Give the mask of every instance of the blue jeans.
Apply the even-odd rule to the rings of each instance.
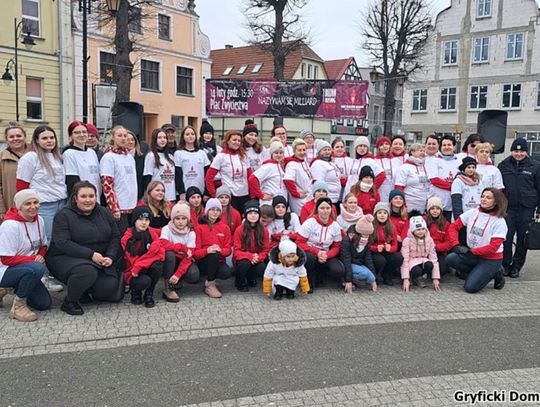
[[[41,281],[46,269],[46,265],[35,262],[31,262],[10,267],[6,270],[0,282],[0,287],[7,288],[14,288],[16,296],[22,299],[26,298],[28,305],[37,310],[45,310],[50,308],[52,301],[49,293]]]
[[[366,280],[367,284],[371,284],[376,280],[375,276],[371,270],[366,266],[362,265],[352,264],[352,275],[353,281],[355,280],[359,280],[361,281]]]
[[[64,207],[66,203],[65,199],[53,202],[41,202],[39,207],[38,214],[43,218],[45,226],[45,234],[47,238],[48,245],[50,245],[52,232],[53,221],[56,214],[58,212]]]
[[[493,279],[500,268],[503,260],[488,260],[472,255],[470,252],[465,255],[461,255],[454,253],[450,253],[447,257],[447,267],[450,267],[467,275],[464,286],[465,291],[469,293],[476,293],[483,289]]]

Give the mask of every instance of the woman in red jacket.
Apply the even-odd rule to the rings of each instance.
[[[375,206],[380,200],[380,195],[374,183],[375,177],[373,170],[370,166],[363,166],[360,171],[358,181],[357,183],[353,185],[350,192],[354,194],[357,197],[358,205],[362,210],[364,214],[373,214],[373,210]]]
[[[387,203],[378,203],[374,209],[374,232],[370,239],[372,256],[376,271],[382,276],[384,284],[390,286],[394,285],[392,280],[394,276],[400,275],[400,268],[403,261],[403,256],[397,251],[398,247],[397,234],[392,222],[389,219],[390,210]]]
[[[405,196],[404,192],[398,189],[393,189],[389,194],[390,219],[394,226],[396,230],[398,243],[398,249],[403,241],[407,236],[409,229],[409,217],[405,203]]]
[[[159,231],[149,228],[151,217],[151,211],[149,207],[145,206],[138,206],[132,211],[131,227],[127,229],[121,240],[121,244],[126,262],[126,268],[124,274],[124,281],[130,285],[131,293],[131,303],[135,305],[140,305],[144,302],[145,307],[149,308],[154,307],[155,303],[153,297],[155,285],[159,280],[163,273],[163,261],[165,256],[165,252],[160,242]]]
[[[222,206],[222,214],[220,218],[220,221],[228,226],[231,232],[231,236],[233,236],[236,229],[241,225],[242,221],[242,217],[239,211],[234,208],[231,204],[232,195],[230,190],[225,184],[216,189],[216,197],[220,202]]]
[[[270,242],[268,230],[261,225],[260,221],[260,210],[257,201],[247,201],[244,211],[245,221],[234,231],[234,245],[233,260],[235,264],[235,274],[236,278],[235,285],[238,290],[244,292],[249,290],[249,287],[256,287],[257,283],[256,277],[264,275],[266,265],[265,261],[268,255]]]
[[[195,229],[196,237],[196,246],[193,255],[198,264],[199,270],[207,272],[207,279],[205,283],[205,294],[212,298],[221,298],[222,294],[216,285],[215,278],[226,279],[232,275],[232,269],[225,263],[225,259],[231,254],[231,235],[229,227],[225,224],[220,222],[220,218],[222,211],[222,207],[220,201],[216,198],[212,198],[207,201],[205,209],[206,215],[200,218]]]
[[[450,224],[444,216],[443,207],[443,202],[441,198],[435,196],[428,199],[426,211],[426,222],[430,235],[434,241],[440,270],[441,277],[447,272],[446,257],[453,246],[453,244],[450,239],[450,234],[449,232]]]

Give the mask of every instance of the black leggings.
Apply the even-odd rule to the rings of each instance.
[[[403,261],[403,257],[400,252],[390,253],[382,252],[384,253],[372,253],[373,262],[376,270],[382,277],[384,281],[390,281],[399,274],[400,268]]]
[[[198,261],[198,267],[201,272],[206,272],[207,277],[207,281],[213,281],[217,278],[222,279],[226,279],[232,276],[232,269],[228,265],[224,263],[220,263],[220,254],[218,253],[207,254],[209,255]]]
[[[163,266],[163,278],[169,279],[175,273],[178,266],[179,266],[180,262],[172,250],[166,252],[165,260]],[[182,276],[181,281],[185,281],[190,284],[197,283],[199,280],[200,272],[198,267],[196,263],[192,263],[184,276]]]
[[[231,205],[236,209],[242,214],[244,213],[244,206],[250,199],[251,198],[248,195],[244,196],[232,196],[231,201]]]
[[[414,266],[410,271],[410,279],[414,279],[422,277],[422,275],[426,274],[431,278],[434,265],[431,261],[428,261],[424,263],[419,265]]]
[[[307,271],[310,288],[324,283],[325,276],[329,275],[336,278],[342,278],[345,274],[345,269],[340,260],[336,258],[328,259],[326,263],[319,263],[316,255],[310,253],[306,253],[306,261],[305,266]]]
[[[235,286],[240,287],[246,286],[248,281],[255,281],[258,277],[262,277],[266,268],[265,262],[254,264],[247,260],[241,260],[236,263],[235,272]]]
[[[101,267],[87,263],[82,263],[68,270],[60,268],[55,268],[51,274],[61,282],[67,285],[67,291],[66,300],[76,302],[87,292],[90,292],[94,299],[105,301],[115,301],[114,297],[118,290],[119,281],[121,277],[114,269],[105,272]]]
[[[447,255],[441,253],[437,253],[438,263],[439,263],[440,275],[441,277],[447,274],[447,270],[446,259]]]
[[[151,266],[151,267],[145,270],[140,274],[138,276],[131,279],[130,285],[132,292],[141,292],[146,289],[145,294],[153,294],[155,286],[159,280],[163,273],[163,263],[160,261],[155,261]]]

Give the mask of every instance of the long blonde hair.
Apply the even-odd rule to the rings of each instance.
[[[170,218],[170,209],[168,201],[164,198],[161,202],[157,202],[151,197],[150,192],[154,189],[159,185],[161,185],[165,191],[165,186],[163,182],[156,180],[149,183],[145,191],[143,196],[142,201],[146,203],[151,210],[154,217],[158,216],[160,211],[168,218]]]
[[[56,133],[52,127],[44,125],[36,127],[33,133],[32,140],[32,146],[37,155],[39,161],[41,165],[50,175],[54,177],[54,171],[52,166],[47,156],[46,155],[46,151],[38,144],[39,137],[43,132],[48,131],[52,132],[54,136],[55,140],[55,145],[51,152],[56,160],[57,160],[61,163],[63,163],[62,157],[59,150],[58,143],[58,139]]]

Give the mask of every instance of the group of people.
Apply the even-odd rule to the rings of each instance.
[[[26,322],[38,318],[30,308],[41,310],[51,307],[50,291],[68,287],[61,309],[72,316],[85,313],[81,305],[92,301],[120,301],[128,287],[133,305],[155,306],[154,291],[159,279],[164,279],[163,299],[176,303],[183,283],[197,283],[204,274],[204,292],[213,299],[223,296],[215,280],[234,276],[236,289],[247,292],[262,283],[262,292],[277,299],[293,298],[298,287],[306,294],[334,279],[348,294],[363,284],[376,291],[380,282],[391,286],[398,277],[406,293],[414,286],[425,287],[428,278],[438,292],[441,277],[450,271],[463,280],[466,292],[478,292],[493,280],[495,289],[504,288],[504,275],[517,278],[526,260],[525,233],[540,206],[540,164],[528,156],[525,139],[513,140],[511,154],[496,167],[491,160],[492,146],[476,133],[469,136],[458,154],[454,136],[429,136],[424,144],[414,143],[407,148],[403,136],[377,138],[373,154],[368,137],[356,137],[350,158],[340,137],[329,143],[305,129],[289,146],[286,127],[275,125],[269,145],[263,148],[255,122],[247,119],[243,131],[227,130],[219,147],[211,124],[204,120],[198,133],[189,125],[179,132],[170,123],[152,131],[149,146],[122,125],[112,128],[107,148],[99,148],[99,134],[94,126],[74,120],[67,129],[69,144],[61,148],[55,130],[45,125],[35,128],[28,148],[24,129],[14,122],[5,129],[7,149],[0,154],[0,301],[13,288],[15,297],[9,316]],[[54,285],[51,276],[63,284]]]

